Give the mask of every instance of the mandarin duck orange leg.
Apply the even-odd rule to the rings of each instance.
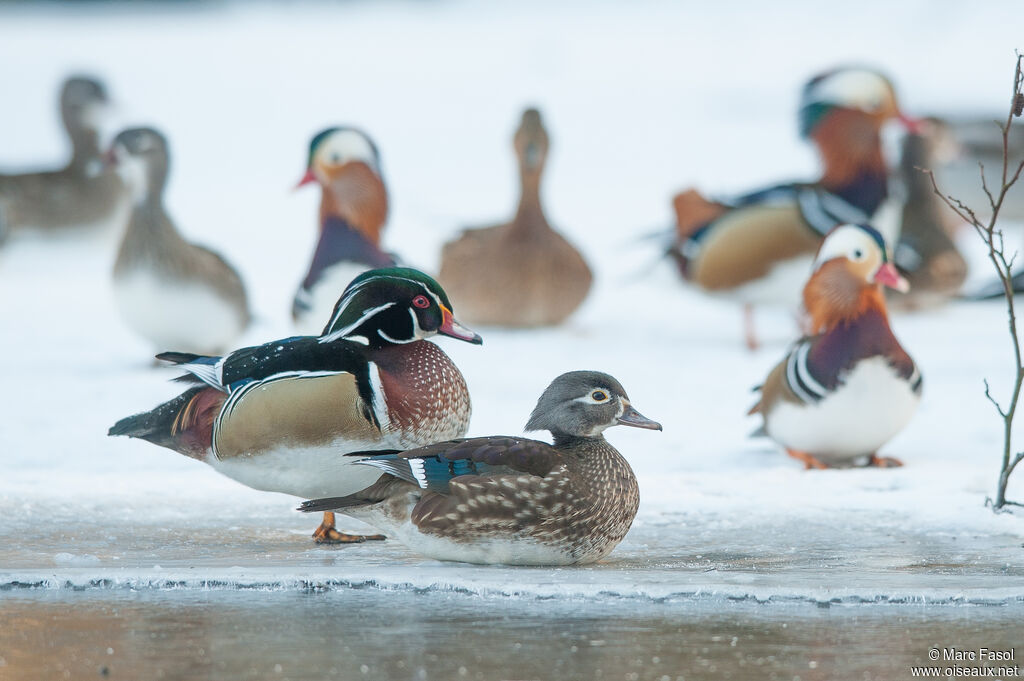
[[[317,544],[335,544],[358,543],[366,541],[381,541],[387,538],[383,535],[379,534],[369,535],[357,535],[340,532],[335,528],[335,514],[331,511],[326,511],[324,515],[322,523],[313,534],[312,537]]]
[[[804,463],[805,467],[805,470],[816,469],[827,469],[830,467],[811,454],[802,451],[786,448],[788,455]]]
[[[877,453],[871,455],[868,461],[868,466],[871,467],[888,468],[901,467],[905,464],[900,460],[892,457],[881,457]]]

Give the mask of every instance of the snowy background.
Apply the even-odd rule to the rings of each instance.
[[[3,170],[59,164],[67,152],[54,102],[60,82],[69,72],[97,73],[117,103],[109,134],[125,125],[152,124],[167,133],[173,155],[166,204],[186,236],[219,249],[242,271],[258,318],[239,345],[290,335],[289,304],[314,246],[317,190],[289,191],[302,174],[309,136],[329,124],[359,124],[378,142],[393,207],[384,245],[429,272],[436,269],[440,245],[465,226],[503,220],[513,212],[518,190],[510,138],[525,105],[539,106],[553,141],[542,195],[550,220],[586,253],[598,277],[584,307],[562,328],[524,333],[481,328],[483,347],[439,340],[467,376],[475,407],[470,435],[518,434],[542,389],[560,372],[585,368],[607,371],[621,380],[639,411],[665,424],[663,434],[622,428],[607,434],[638,472],[643,502],[633,531],[603,565],[583,570],[552,571],[462,567],[421,560],[394,543],[316,548],[308,537],[319,520],[293,512],[297,499],[249,490],[197,462],[143,442],[105,437],[110,423],[175,395],[174,372],[150,366],[155,351],[123,328],[112,305],[109,276],[119,233],[51,241],[21,234],[0,248],[0,376],[0,583],[198,585],[407,584],[482,593],[666,596],[703,593],[755,598],[1003,602],[1024,600],[1021,515],[994,515],[982,505],[996,481],[1001,445],[998,419],[981,392],[986,377],[999,397],[1009,390],[1011,358],[1002,303],[961,303],[893,318],[894,331],[924,371],[924,397],[914,421],[881,452],[904,459],[904,469],[807,472],[767,441],[750,440],[752,392],[795,336],[791,312],[767,309],[758,314],[766,345],[753,355],[743,348],[738,309],[684,289],[645,234],[670,224],[669,196],[684,185],[725,193],[817,173],[814,151],[796,137],[795,110],[799,86],[818,70],[855,61],[889,72],[909,114],[1005,114],[1014,49],[1023,47],[1017,2],[859,2],[821,10],[820,3],[458,3],[244,3],[148,8],[53,5],[0,6],[0,155]],[[974,281],[987,279],[982,251],[967,234]],[[1019,473],[1008,496],[1024,499],[1024,473]]]

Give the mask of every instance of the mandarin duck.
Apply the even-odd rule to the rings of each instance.
[[[597,371],[575,371],[558,376],[542,394],[526,426],[526,430],[549,430],[554,444],[518,437],[480,437],[439,443],[412,450],[375,455],[355,454],[357,464],[380,479],[364,489],[346,496],[308,501],[299,508],[304,511],[336,510],[380,528],[409,547],[431,558],[464,562],[527,565],[563,565],[592,563],[604,557],[623,539],[635,516],[639,502],[638,483],[627,461],[605,439],[602,431],[616,424],[661,430],[661,426],[636,412],[618,380]]]
[[[211,465],[217,471],[252,488],[309,498],[353,494],[373,484],[380,474],[343,455],[354,450],[405,449],[463,436],[470,420],[470,397],[462,374],[437,344],[424,340],[438,333],[479,345],[481,338],[455,321],[447,295],[434,280],[419,271],[403,268],[370,270],[354,279],[344,292],[320,336],[297,336],[237,350],[221,358],[174,352],[158,355],[189,372],[179,380],[195,384],[184,393],[148,412],[121,419],[108,433],[144,439]],[[364,538],[336,531],[333,514],[328,513],[313,537],[320,543],[360,541]]]
[[[813,266],[813,272],[802,293],[813,334],[798,341],[760,387],[761,399],[750,412],[762,414],[764,433],[786,449],[790,456],[802,461],[807,469],[851,465],[864,458],[869,464],[882,467],[902,465],[898,460],[877,455],[880,448],[906,426],[918,406],[922,387],[921,372],[893,334],[889,324],[882,285],[905,291],[908,285],[888,260],[884,238],[871,226],[848,224],[835,228],[824,240]]]
[[[523,113],[521,123],[514,137],[514,146],[519,162],[521,192],[517,212],[510,223],[466,230],[457,238],[443,246],[439,279],[459,305],[465,318],[476,323],[512,327],[533,327],[559,324],[578,308],[588,293],[592,280],[591,271],[581,254],[562,236],[549,225],[541,205],[540,182],[548,152],[549,139],[538,110],[528,109]]]
[[[395,266],[395,259],[380,249],[380,238],[388,215],[388,196],[381,174],[379,152],[368,136],[356,129],[348,127],[333,127],[318,133],[310,142],[306,172],[297,187],[314,182],[320,184],[322,192],[319,214],[319,238],[307,273],[294,298],[291,316],[302,333],[316,333],[322,320],[329,316],[340,293],[355,276],[369,269]]]
[[[799,118],[801,136],[814,142],[822,158],[823,174],[817,182],[781,184],[725,201],[709,201],[692,188],[677,195],[673,200],[677,223],[675,242],[669,251],[684,278],[707,292],[732,297],[744,304],[745,340],[752,350],[759,345],[753,329],[753,304],[770,303],[798,306],[800,285],[826,232],[842,222],[865,222],[878,212],[887,196],[887,168],[882,154],[881,129],[886,122],[895,117],[912,126],[914,122],[900,112],[893,87],[888,79],[871,69],[845,68],[827,72],[810,80],[802,90]]]
[[[105,88],[99,81],[89,77],[77,76],[65,80],[60,97],[61,117],[72,147],[72,158],[65,167],[57,170],[8,175],[0,174],[0,237],[12,228],[31,227],[50,231],[68,227],[89,226],[113,222],[127,199],[125,189],[119,177],[103,164],[99,128],[108,100]]]
[[[909,133],[903,138],[899,168],[899,179],[905,195],[902,204],[900,237],[894,249],[894,263],[910,284],[910,293],[894,294],[891,301],[912,309],[942,302],[958,294],[967,276],[967,263],[951,237],[948,227],[952,212],[935,193],[931,178],[925,171],[936,166],[937,142],[932,131],[934,123],[930,118],[919,122],[918,130]]]
[[[115,139],[108,154],[108,160],[124,178],[130,189],[133,203],[129,220],[115,263],[113,275],[116,301],[124,321],[134,331],[160,349],[173,348],[195,353],[217,353],[228,347],[249,324],[250,316],[245,288],[237,271],[218,254],[204,247],[190,243],[181,236],[162,203],[168,169],[168,149],[164,136],[149,127],[123,130]]]

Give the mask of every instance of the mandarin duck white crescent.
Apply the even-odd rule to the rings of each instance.
[[[785,359],[772,370],[760,388],[761,398],[751,411],[763,417],[763,432],[810,468],[845,467],[863,462],[882,467],[902,465],[898,460],[880,456],[877,451],[905,427],[916,410],[922,390],[921,372],[890,329],[882,287],[886,286],[905,291],[908,285],[888,260],[883,236],[868,225],[840,225],[826,237],[815,261],[813,272],[804,289],[803,295],[812,333],[795,344]]]

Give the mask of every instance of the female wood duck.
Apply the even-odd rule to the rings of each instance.
[[[388,196],[380,171],[380,158],[376,147],[367,135],[352,127],[333,127],[318,133],[310,143],[306,173],[297,186],[315,182],[321,184],[322,194],[319,216],[319,239],[308,271],[293,301],[292,314],[298,328],[304,333],[317,333],[323,320],[329,316],[339,295],[354,277],[369,269],[395,266],[394,258],[380,249],[380,237],[388,215]]]
[[[238,273],[219,255],[208,249],[185,241],[164,208],[162,197],[168,170],[168,149],[164,137],[150,127],[124,130],[114,140],[108,158],[130,187],[133,201],[130,219],[114,266],[114,290],[120,311],[128,326],[160,349],[174,348],[197,353],[216,353],[229,346],[248,324],[250,317],[246,293]]]
[[[335,509],[381,528],[414,550],[436,559],[481,563],[532,565],[559,565],[591,563],[605,557],[625,536],[637,511],[639,499],[637,481],[628,463],[605,439],[602,431],[617,424],[659,430],[662,426],[636,412],[617,379],[596,371],[575,371],[558,376],[540,397],[525,430],[550,430],[555,444],[515,437],[481,437],[436,444],[409,451],[355,458],[360,467],[372,472],[376,482],[353,495],[306,502],[300,509],[306,512]]]
[[[882,285],[905,291],[908,285],[887,258],[884,239],[878,231],[865,225],[843,225],[830,232],[817,255],[812,276],[804,288],[803,295],[813,334],[798,341],[783,361],[774,368],[761,387],[761,400],[750,412],[762,414],[765,433],[810,468],[850,465],[865,457],[870,465],[886,467],[903,465],[896,459],[877,456],[877,451],[909,422],[919,401],[923,381],[917,366],[897,341],[889,325]]]
[[[967,276],[967,264],[950,235],[949,216],[954,215],[935,193],[931,178],[923,169],[933,169],[939,161],[937,145],[941,143],[932,131],[937,122],[929,118],[919,122],[919,129],[906,135],[903,140],[899,169],[899,179],[905,195],[902,204],[900,236],[894,250],[894,263],[906,277],[910,286],[910,293],[890,299],[895,303],[912,309],[944,302],[958,294]]]
[[[677,220],[677,240],[670,250],[684,278],[708,292],[728,295],[745,304],[746,342],[753,350],[757,345],[752,322],[752,305],[762,303],[797,305],[801,282],[826,232],[843,222],[865,222],[878,212],[887,196],[887,169],[882,153],[880,132],[885,122],[895,117],[914,125],[899,109],[892,84],[878,72],[861,68],[845,68],[824,73],[811,80],[803,89],[799,115],[801,136],[817,145],[825,171],[817,182],[782,184],[722,202],[709,201],[694,190],[685,191],[673,199]]]
[[[465,230],[459,238],[446,244],[443,249],[439,280],[457,301],[466,318],[476,323],[514,327],[535,327],[561,323],[580,305],[590,289],[592,273],[580,253],[549,225],[542,209],[539,194],[540,179],[548,152],[548,136],[537,110],[529,109],[523,113],[521,124],[513,140],[519,162],[521,185],[521,196],[517,212],[511,223],[489,227]]]
[[[114,221],[119,209],[125,205],[126,195],[120,177],[103,165],[99,126],[108,98],[104,85],[92,78],[78,76],[65,80],[60,97],[60,109],[63,122],[72,146],[72,157],[67,166],[59,170],[0,176],[0,238],[9,229],[25,227],[53,230],[67,227],[88,226]]]
[[[437,344],[423,340],[438,333],[479,345],[481,338],[455,321],[446,293],[429,277],[413,269],[392,268],[367,271],[349,284],[321,335],[292,337],[238,350],[220,358],[167,352],[157,357],[178,364],[190,373],[181,379],[196,384],[180,395],[148,412],[125,418],[111,428],[109,434],[141,438],[209,464],[222,474],[256,489],[286,493],[306,498],[354,493],[374,483],[379,474],[341,455],[356,450],[411,448],[462,436],[469,425],[470,399],[462,374]],[[333,514],[327,514],[313,537],[319,542],[360,541],[364,538],[335,531]]]

